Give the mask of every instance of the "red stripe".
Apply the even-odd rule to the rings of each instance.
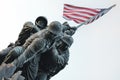
[[[71,14],[67,13],[69,14],[65,13],[64,14],[77,17],[81,17],[86,19],[90,19],[90,17],[85,16],[78,14],[74,14],[76,13]]]
[[[70,8],[64,7],[64,10],[67,11],[79,11],[77,12],[81,11],[85,10],[84,11],[88,11],[89,10],[84,9],[86,10],[80,8],[78,9],[74,8]],[[99,13],[101,11],[98,9],[94,9],[94,10],[98,11],[93,13]],[[92,12],[94,11],[89,11],[91,12]]]
[[[80,22],[84,22],[86,21],[82,19],[74,18],[71,16],[64,14],[63,15],[63,16],[69,18],[67,19],[75,20],[79,20]]]
[[[101,16],[99,15],[97,16],[87,23],[87,24],[91,23],[96,20]]]
[[[98,13],[99,11],[95,9],[87,8],[83,7],[79,7],[67,4],[64,4],[64,6],[65,6],[76,9],[83,9],[87,10]]]
[[[81,11],[69,10],[64,10],[64,13],[72,13],[76,12],[80,14],[81,13],[86,14],[92,16],[93,16],[97,15],[89,12]]]
[[[79,24],[80,23],[82,22],[78,20],[74,20],[75,22]]]
[[[100,17],[102,16],[110,10],[112,8],[108,9],[93,9],[89,8],[79,7],[67,4],[64,4],[64,7],[63,16],[67,18],[68,19],[75,21],[77,23],[87,22],[85,23],[87,24],[91,23],[96,20]]]

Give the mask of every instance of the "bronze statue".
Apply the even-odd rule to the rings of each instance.
[[[69,48],[72,44],[73,43],[73,39],[72,37],[68,35],[64,35],[51,49],[47,51],[43,54],[42,53],[41,59],[39,63],[39,68],[38,73],[36,79],[37,80],[51,80],[49,79],[55,75],[60,71],[68,64],[69,56]]]
[[[23,27],[18,37],[18,38],[15,43],[11,43],[10,46],[9,44],[7,48],[1,51],[0,52],[0,65],[2,63],[5,58],[6,57],[7,58],[9,58],[5,56],[8,55],[6,56],[10,56],[8,54],[10,51],[11,50],[15,47],[18,46],[22,46],[25,42],[26,40],[27,39],[33,34],[47,27],[47,22],[48,24],[47,18],[43,16],[38,16],[40,17],[37,17],[35,21],[35,25],[31,22],[29,21],[24,23]],[[13,54],[9,60],[6,60],[9,62],[15,59],[17,56],[16,54]],[[22,49],[19,47],[18,49],[19,51],[19,48]]]
[[[37,25],[41,24],[41,25],[33,28],[36,28],[34,29],[27,28],[27,26],[34,26],[33,23],[29,22],[25,23],[24,27],[19,35],[19,37],[14,46],[10,51],[9,49],[9,53],[6,57],[4,61],[4,62],[9,63],[7,66],[13,65],[11,66],[14,67],[13,73],[9,74],[10,75],[12,76],[15,72],[19,71],[23,71],[21,75],[25,77],[25,80],[48,80],[55,75],[60,71],[67,65],[69,58],[69,48],[72,44],[73,42],[73,38],[71,37],[75,32],[77,29],[78,28],[70,27],[68,23],[66,22],[62,24],[60,22],[56,21],[53,21],[47,28],[47,19],[44,17],[38,17],[35,22],[36,26]],[[23,34],[31,36],[27,39]],[[41,26],[44,26],[43,28],[41,27],[42,30],[40,30],[40,27]],[[32,35],[29,34],[32,32],[35,31]],[[28,33],[25,33],[25,31],[28,31]],[[9,73],[9,69],[8,67],[8,71]],[[44,23],[46,24],[42,24],[42,23]],[[0,71],[1,73],[1,69]],[[3,77],[5,77],[4,75]]]
[[[33,58],[35,57],[36,57],[35,59],[36,60],[36,64],[38,64],[37,61],[38,63],[39,59],[40,55],[46,51],[50,48],[51,48],[51,47],[56,41],[59,37],[62,37],[60,36],[62,33],[62,29],[61,25],[58,21],[54,21],[46,28],[48,29],[45,29],[35,34],[34,34],[29,38],[28,38],[23,46],[25,49],[22,53],[18,53],[21,54],[18,58],[13,61],[12,64],[13,64],[17,67],[19,67],[24,64],[28,59],[29,62],[29,58],[31,61],[33,56]],[[36,74],[33,74],[33,79],[30,80],[34,80],[35,79],[34,75]],[[36,56],[39,55],[39,57],[37,57]],[[33,68],[36,69],[38,68]],[[35,69],[34,71],[36,72]]]

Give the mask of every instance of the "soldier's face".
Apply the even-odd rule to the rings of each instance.
[[[69,46],[64,42],[62,41],[60,41],[58,45],[58,48],[63,51],[67,50]]]
[[[38,23],[39,27],[43,29],[45,26],[44,27],[44,22],[42,21],[38,21]]]

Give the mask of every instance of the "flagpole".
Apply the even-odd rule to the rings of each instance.
[[[75,27],[78,28],[85,24],[85,23],[86,22],[82,23]]]
[[[117,5],[115,4],[110,7],[108,8],[111,9]]]

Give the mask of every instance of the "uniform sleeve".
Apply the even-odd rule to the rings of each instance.
[[[56,52],[54,55],[53,53],[54,61],[56,61],[56,67],[55,71],[50,73],[47,78],[47,80],[50,80],[50,78],[58,73],[62,70],[64,69],[68,62],[69,58],[69,50],[67,50],[63,52],[61,53],[63,54],[59,54],[59,52]],[[57,50],[56,49],[56,51],[57,51]]]
[[[63,65],[67,64],[67,63],[69,59],[69,51],[68,50],[61,52],[59,52],[55,47],[53,48],[52,49],[52,53],[51,53],[53,58],[56,63],[57,64],[62,66]]]
[[[65,31],[66,34],[71,36],[74,35],[77,29],[76,27],[73,27]]]
[[[22,54],[17,58],[13,61],[13,65],[14,64],[18,67],[22,66],[22,65],[35,57],[38,53],[39,51],[39,53],[43,51],[45,48],[45,44],[46,46],[45,41],[44,39],[37,38],[36,37],[28,47],[27,47],[23,53],[24,54]]]
[[[46,45],[46,41],[43,39],[41,39],[37,38],[32,41],[32,42],[27,48],[24,53],[28,59],[29,58],[31,57],[36,53],[42,54],[46,49],[45,47]]]
[[[30,25],[26,23],[26,25],[24,25],[20,33],[19,32],[18,40],[14,43],[18,46],[20,46],[24,44],[27,38],[28,40],[28,36],[29,37],[34,33],[36,32],[32,29],[34,29],[33,26],[35,25]]]

